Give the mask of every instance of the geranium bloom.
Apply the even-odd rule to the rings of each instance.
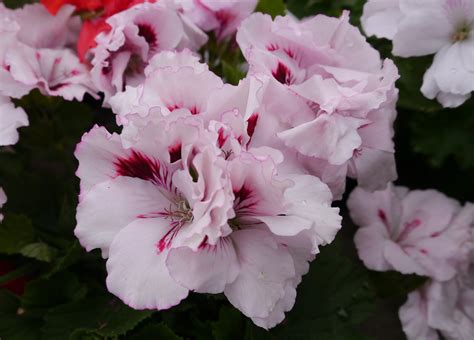
[[[156,2],[153,0],[105,0],[101,5],[99,13],[95,12],[92,18],[83,20],[83,22],[77,42],[77,50],[79,58],[83,61],[89,57],[88,51],[98,45],[95,39],[101,32],[109,32],[111,28],[110,25],[106,22],[108,17],[125,10],[137,4],[145,2]]]
[[[69,33],[67,27],[68,19],[72,12],[71,7],[66,5],[55,18],[48,14],[40,4],[25,7],[18,10],[8,10],[0,8],[0,31],[2,38],[0,45],[0,61],[3,66],[0,70],[0,94],[18,99],[33,89],[38,88],[44,95],[61,96],[68,100],[77,99],[81,100],[86,92],[95,95],[95,89],[92,83],[87,69],[69,49],[62,47],[67,43]],[[37,21],[38,17],[42,19],[40,24],[36,26],[39,34],[32,33],[31,23]],[[43,23],[51,18],[52,22],[48,24]]]
[[[380,271],[395,270],[405,274],[413,273],[424,276],[428,276],[440,281],[449,280],[454,276],[460,263],[466,261],[466,253],[462,248],[463,243],[469,239],[469,229],[474,219],[474,205],[469,204],[462,208],[458,202],[434,190],[421,190],[410,191],[402,187],[396,187],[391,185],[386,190],[369,193],[357,187],[351,194],[347,202],[352,220],[360,227],[355,236],[355,242],[359,256],[366,266],[371,269]]]
[[[439,282],[431,280],[419,289],[409,294],[407,302],[400,308],[399,315],[403,329],[409,340],[438,340],[439,338],[437,331],[441,333],[444,339],[451,340],[470,340],[474,332],[474,264],[472,264],[450,281],[444,282]]]
[[[54,16],[49,13],[44,7],[39,4],[34,4],[26,5],[21,8],[13,10],[5,8],[0,2],[0,16],[9,18],[17,23],[19,28],[16,38],[21,42],[33,48],[63,48],[72,34],[70,25],[76,21],[71,15],[74,11],[74,6],[63,6],[59,12]]]
[[[154,4],[144,3],[112,16],[106,21],[111,28],[110,32],[100,34],[96,39],[98,45],[93,51],[94,57],[92,61],[93,68],[91,72],[95,84],[105,95],[105,102],[117,92],[123,91],[126,85],[137,85],[144,80],[144,70],[151,58],[159,51],[188,48],[197,49],[207,40],[206,35],[182,20],[178,13],[158,3]]]
[[[381,38],[393,39],[398,29],[398,24],[402,17],[402,14],[400,8],[400,0],[368,0],[364,6],[363,14],[361,18],[361,22],[365,32],[369,35],[374,35]]]
[[[222,39],[227,37],[235,32],[242,21],[252,13],[255,9],[257,4],[257,0],[229,0],[225,1],[205,0],[172,0],[177,5],[181,12],[199,27],[205,31],[213,31],[218,39]]]
[[[469,99],[474,88],[474,0],[425,0],[419,1],[399,0],[399,14],[392,17],[398,21],[396,29],[393,28],[393,20],[384,22],[390,25],[390,35],[386,34],[388,29],[386,25],[375,25],[377,15],[383,21],[380,11],[396,13],[396,1],[386,1],[371,5],[367,4],[365,18],[366,26],[368,33],[393,39],[393,54],[404,57],[409,57],[435,54],[433,63],[425,74],[421,91],[428,98],[432,99],[436,98],[444,107],[457,107]],[[371,11],[372,6],[377,6],[379,11]]]
[[[44,95],[55,96],[60,96],[67,100],[82,100],[85,92],[95,96],[95,88],[91,80],[87,69],[72,52],[66,49],[59,50],[45,49],[34,50],[26,46],[18,46],[9,52],[5,60],[9,68],[9,72],[16,81],[31,87],[39,89]]]
[[[217,90],[223,89],[224,83],[220,78],[210,71],[207,65],[199,62],[199,58],[189,50],[178,52],[165,51],[159,53],[152,58],[144,72],[144,81],[136,87],[128,86],[124,92],[116,94],[110,101],[112,109],[118,116],[118,123],[125,126],[122,133],[122,141],[133,140],[139,133],[139,128],[155,118],[158,112],[159,116],[182,115],[202,115],[207,117],[216,115],[207,113],[208,109],[219,97]],[[228,107],[219,113],[234,109],[234,107]]]
[[[250,66],[250,73],[261,78],[261,74],[272,78],[267,102],[270,106],[276,99],[285,109],[279,109],[278,105],[273,105],[273,113],[261,115],[263,120],[271,116],[275,119],[276,135],[287,151],[308,162],[307,170],[321,178],[337,176],[328,181],[336,197],[340,197],[344,189],[345,177],[349,175],[358,179],[361,185],[371,190],[384,188],[396,175],[392,137],[392,124],[396,114],[395,109],[397,91],[394,85],[398,77],[397,70],[392,61],[381,62],[379,54],[365,40],[358,30],[349,24],[346,12],[339,20],[321,15],[299,22],[291,17],[277,17],[273,22],[270,16],[257,13],[244,21],[237,34],[237,40]]]
[[[221,149],[225,142],[224,131],[208,129],[210,107],[204,105],[212,92],[223,89],[208,87],[211,76],[205,71],[177,65],[192,62],[192,56],[185,54],[163,53],[157,56],[162,66],[173,54],[177,59],[174,67],[160,68],[154,63],[149,79],[152,85],[159,86],[161,79],[159,73],[168,70],[169,85],[186,73],[188,82],[193,81],[193,74],[203,80],[194,89],[203,88],[198,94],[182,91],[183,97],[174,97],[178,88],[171,86],[154,98],[163,112],[148,112],[149,121],[138,126],[139,132],[127,141],[129,148],[124,148],[120,135],[110,135],[102,128],[95,128],[83,138],[75,153],[80,165],[77,174],[81,179],[81,193],[75,233],[87,250],[100,248],[107,260],[107,288],[134,308],[165,309],[177,304],[187,296],[189,290],[204,293],[224,293],[232,304],[260,326],[270,328],[282,321],[286,312],[292,308],[296,294],[295,289],[308,269],[308,261],[312,260],[320,245],[330,243],[341,226],[337,208],[330,208],[331,192],[318,178],[306,175],[278,176],[275,163],[282,160],[277,151],[253,150],[237,147],[231,152]],[[125,116],[132,120],[138,113]]]
[[[0,146],[16,144],[18,142],[19,136],[17,130],[20,127],[29,125],[28,117],[22,108],[15,108],[15,105],[11,102],[10,98],[0,95]],[[0,197],[0,206],[4,203]]]

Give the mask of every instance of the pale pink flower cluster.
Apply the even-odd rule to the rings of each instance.
[[[408,300],[399,312],[404,331],[410,340],[438,339],[437,330],[441,332],[446,339],[471,339],[474,329],[474,275],[474,204],[468,203],[464,206],[434,190],[418,190],[410,191],[406,188],[390,185],[386,190],[370,193],[358,187],[352,192],[347,203],[352,220],[360,227],[354,238],[359,257],[369,269],[380,271],[395,270],[404,274],[414,274],[429,277],[430,281],[417,291],[410,293]]]
[[[97,47],[91,51],[92,55],[92,68],[91,73],[94,83],[99,90],[105,94],[105,103],[113,95],[123,90],[126,85],[139,85],[144,79],[144,70],[151,58],[159,52],[165,50],[180,50],[184,48],[189,48],[195,50],[199,49],[207,40],[206,34],[175,10],[167,6],[165,2],[158,1],[157,3],[145,3],[136,5],[112,16],[106,20],[111,29],[96,36]]]
[[[251,14],[255,10],[258,0],[229,0],[225,1],[207,0],[171,0],[177,7],[190,21],[194,23],[203,30],[207,32],[213,32],[217,39],[223,39],[235,33],[241,22]]]
[[[77,22],[71,16],[74,8],[70,6],[63,7],[57,16],[51,16],[41,4],[27,5],[20,9],[12,10],[6,8],[0,2],[0,145],[6,145],[15,144],[18,140],[17,128],[28,125],[28,119],[23,109],[17,107],[11,102],[11,98],[20,98],[36,88],[45,95],[54,96],[61,96],[68,100],[77,99],[81,101],[85,93],[95,94],[95,90],[86,67],[81,64],[68,45],[74,34],[74,26]]]
[[[85,93],[95,94],[95,90],[92,84],[88,70],[85,66],[80,63],[78,58],[67,45],[73,34],[75,20],[71,18],[74,8],[70,6],[64,6],[56,16],[51,16],[41,4],[27,5],[20,9],[14,10],[6,9],[2,4],[0,8],[0,31],[2,38],[0,45],[0,61],[2,65],[0,76],[2,80],[0,84],[0,94],[10,97],[19,98],[34,89],[39,89],[44,95],[55,96],[61,96],[67,100],[77,99],[82,100]]]
[[[421,91],[427,98],[432,99],[436,98],[444,107],[455,107],[459,106],[469,99],[474,89],[474,0],[370,0],[365,4],[362,24],[367,34],[390,39],[393,41],[393,54],[402,57],[412,57],[435,54],[432,65],[425,74]]]
[[[133,6],[108,18],[106,22],[110,29],[103,32],[94,39],[98,46],[90,51],[90,55],[92,67],[91,73],[94,84],[99,90],[105,94],[105,104],[109,105],[108,101],[114,95],[123,91],[127,85],[135,86],[144,81],[144,71],[152,57],[162,51],[170,51],[188,49],[196,51],[208,40],[208,36],[203,32],[213,31],[218,39],[223,39],[234,33],[241,21],[249,15],[256,7],[256,0],[234,1],[182,0],[165,0],[151,3],[147,2]]]
[[[395,104],[399,94],[394,84],[398,77],[397,69],[391,60],[381,61],[379,53],[368,44],[357,28],[350,25],[346,11],[340,18],[333,18],[322,15],[300,21],[289,16],[276,18],[273,22],[270,16],[256,13],[242,23],[237,35],[237,40],[250,66],[250,74],[268,83],[262,97],[276,98],[272,100],[264,100],[261,115],[263,130],[256,140],[257,144],[270,145],[278,148],[303,171],[318,176],[330,186],[334,195],[339,199],[345,188],[346,176],[356,178],[361,186],[369,190],[379,190],[385,188],[387,183],[396,179],[393,138],[393,122],[396,116]]]
[[[407,302],[399,309],[399,315],[403,329],[409,340],[436,340],[440,339],[439,332],[446,340],[471,340],[474,332],[474,263],[472,261],[470,267],[459,273],[456,277],[449,281],[441,282],[430,280],[421,288],[409,294]]]
[[[392,126],[395,115],[397,69],[390,60],[382,62],[378,53],[369,46],[359,31],[348,23],[347,12],[339,19],[320,16],[300,22],[290,17],[277,17],[274,22],[269,15],[255,14],[244,20],[237,33],[237,40],[250,64],[250,73],[236,86],[226,84],[191,52],[204,42],[198,30],[187,22],[190,14],[185,11],[172,12],[169,3],[155,4],[144,3],[110,17],[111,30],[98,36],[92,64],[94,80],[106,95],[106,104],[112,108],[122,129],[120,134],[111,134],[97,126],[84,136],[76,151],[81,189],[75,233],[86,250],[99,248],[107,262],[107,288],[135,309],[165,309],[177,304],[192,291],[200,293],[223,293],[232,304],[261,327],[270,328],[281,322],[295,303],[296,288],[321,246],[332,242],[342,223],[337,208],[331,208],[333,197],[341,198],[348,174],[369,190],[383,188],[396,177]]]
[[[159,53],[151,60],[143,83],[115,96],[110,102],[124,128],[121,134],[109,134],[104,128],[96,127],[84,136],[76,151],[79,164],[77,174],[82,181],[75,234],[88,251],[99,247],[107,261],[107,288],[135,309],[166,309],[179,303],[192,291],[200,293],[224,293],[231,303],[261,327],[270,328],[282,321],[295,302],[296,288],[321,246],[331,242],[342,224],[337,208],[331,208],[332,196],[329,188],[316,177],[299,173],[279,173],[278,168],[285,158],[279,150],[269,147],[255,147],[251,145],[257,123],[253,101],[255,96],[252,79],[244,80],[237,86],[226,85],[189,51]]]

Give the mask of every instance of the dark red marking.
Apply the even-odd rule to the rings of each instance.
[[[181,144],[179,144],[169,147],[168,151],[170,156],[170,163],[173,163],[178,161],[181,160]]]
[[[388,221],[387,220],[386,214],[385,214],[384,210],[380,209],[378,211],[378,216],[384,224],[387,224]]]
[[[61,83],[50,87],[48,88],[52,91],[56,91],[63,87],[67,85],[68,84]]]
[[[199,111],[196,106],[194,106],[189,109],[192,115],[196,115],[199,114]]]
[[[234,209],[237,215],[247,215],[255,211],[251,208],[254,208],[256,204],[252,190],[243,185],[240,189],[234,192],[234,198],[235,196],[234,205]]]
[[[353,153],[353,157],[356,158],[360,157],[362,154],[362,148],[358,148],[360,149],[354,149]]]
[[[271,45],[270,43],[267,47],[267,50],[271,52],[275,51],[279,49],[279,46],[276,44],[271,43]]]
[[[247,132],[250,138],[252,138],[253,134],[254,134],[255,130],[258,120],[259,116],[258,113],[255,113],[251,115],[247,121]]]
[[[158,241],[156,245],[158,252],[159,253],[163,252],[165,249],[169,249],[171,246],[173,240],[179,232],[182,227],[186,224],[180,221],[172,221],[170,224],[170,228],[163,238]]]
[[[207,240],[208,242],[208,236],[205,236],[205,237],[199,246],[198,249],[202,249],[208,246]]]
[[[411,232],[412,231],[421,225],[421,220],[417,219],[414,219],[414,220],[405,224],[403,229],[396,241],[401,241],[405,239]]]
[[[220,10],[215,13],[216,18],[220,23],[221,29],[221,33],[225,28],[235,17],[236,16],[232,13],[228,11],[224,10]]]
[[[137,151],[132,150],[130,155],[127,157],[117,159],[114,163],[117,175],[138,178],[143,180],[150,181],[171,191],[171,176],[169,176],[168,169],[162,165],[159,161],[151,158]]]
[[[228,138],[225,134],[224,128],[221,127],[218,131],[218,145],[221,149],[226,142]]]
[[[183,108],[183,106],[178,105],[174,104],[167,107],[170,112],[173,112],[174,110]],[[199,114],[199,111],[197,107],[195,106],[193,106],[189,108],[188,109],[192,115],[196,115]]]
[[[272,71],[272,74],[276,80],[283,84],[290,85],[293,81],[291,73],[287,66],[280,62],[279,62],[276,70]]]
[[[150,49],[154,49],[158,47],[157,36],[153,28],[148,24],[138,24],[138,35],[144,38],[146,42],[150,45]]]
[[[286,48],[285,47],[284,51],[290,58],[295,59],[295,55],[294,51],[290,50],[292,49]]]

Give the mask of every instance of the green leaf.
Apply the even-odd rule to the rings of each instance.
[[[398,272],[393,271],[385,272],[379,272],[371,271],[370,276],[378,296],[383,297],[405,296],[410,292],[422,286],[426,282],[427,278],[414,275],[404,275]]]
[[[21,253],[22,248],[35,241],[35,235],[33,227],[30,220],[26,216],[6,213],[3,221],[0,225],[0,252],[6,254],[10,254]]]
[[[423,96],[420,89],[421,89],[424,74],[432,62],[432,56],[427,57],[417,58],[393,58],[398,68],[400,76],[399,80],[397,82],[397,87],[399,88],[400,92],[399,100],[397,104],[399,108],[427,112],[433,112],[440,111],[442,108],[436,100],[430,100]]]
[[[273,18],[279,15],[284,15],[286,10],[286,6],[283,0],[260,0],[255,11],[270,14]]]
[[[226,306],[221,308],[219,315],[219,319],[215,322],[212,323],[213,331],[213,335],[215,340],[238,340],[242,339],[245,328],[245,320],[243,317],[241,312],[234,308]]]
[[[182,338],[175,334],[166,324],[162,323],[150,323],[132,335],[126,337],[131,340],[151,339],[170,340],[181,340]]]
[[[0,336],[2,340],[33,340],[40,339],[40,334],[41,320],[39,319],[33,318],[24,313],[20,306],[18,297],[4,290],[0,290]]]
[[[368,273],[362,265],[343,256],[342,246],[340,238],[329,246],[324,247],[311,266],[309,273],[304,278],[298,289],[298,293],[295,306],[292,311],[288,313],[284,323],[272,330],[272,334],[280,338],[305,339],[323,339],[327,340],[358,339],[363,339],[356,327],[374,312],[375,304],[375,296]]]
[[[85,297],[87,290],[87,286],[79,282],[75,274],[63,272],[50,278],[43,278],[37,279],[28,283],[25,288],[25,291],[21,299],[21,307],[30,313],[44,313],[50,308],[59,305],[77,301]]]
[[[321,14],[332,16],[340,16],[340,15],[344,9],[349,9],[351,13],[351,20],[355,25],[359,25],[359,19],[361,15],[363,6],[366,0],[330,0],[332,1],[324,0],[287,0],[287,9],[296,16],[300,18]]]
[[[36,0],[5,0],[3,1],[6,7],[9,8],[13,9],[21,7],[25,5],[26,4],[28,4],[36,2]]]
[[[75,334],[78,337],[88,333],[87,331],[98,334],[105,337],[111,337],[125,334],[151,315],[154,311],[137,311],[130,308],[114,297],[110,296],[99,296],[89,298],[52,309],[46,314],[45,319],[46,324],[43,330],[43,334],[44,338],[50,340],[61,339],[66,339]]]
[[[60,257],[54,262],[51,270],[47,273],[46,273],[45,277],[49,277],[55,274],[68,268],[74,264],[81,259],[81,257],[85,255],[85,251],[81,246],[78,241],[73,241],[67,249],[64,255]]]
[[[46,244],[42,242],[38,242],[36,243],[32,243],[25,246],[18,252],[26,257],[34,258],[34,259],[45,262],[51,262],[57,253],[56,249],[53,248]]]
[[[232,85],[237,85],[241,79],[245,78],[245,73],[241,71],[238,67],[225,61],[226,60],[222,60],[222,65],[223,75],[227,83],[234,84]]]
[[[446,109],[442,111],[433,113],[411,113],[410,126],[413,132],[413,145],[415,151],[427,156],[432,166],[438,167],[452,158],[456,160],[459,165],[462,169],[474,169],[474,115],[472,114],[474,109],[474,100],[471,100],[458,109]]]

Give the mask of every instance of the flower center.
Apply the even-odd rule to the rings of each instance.
[[[193,219],[193,212],[188,203],[184,198],[179,198],[177,202],[168,208],[164,209],[164,211],[160,213],[162,217],[180,225],[183,225],[192,221]]]
[[[461,26],[453,36],[452,38],[454,42],[461,42],[467,40],[469,37],[470,32],[470,28],[466,25],[462,26]]]

